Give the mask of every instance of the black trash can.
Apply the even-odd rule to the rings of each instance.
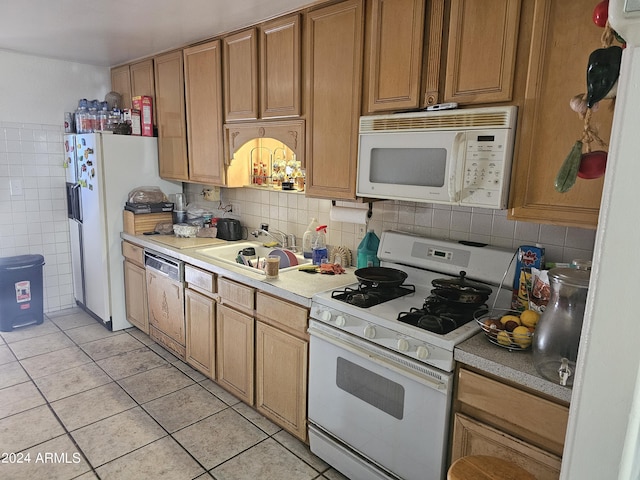
[[[43,274],[44,256],[37,255],[24,255],[0,258],[0,331],[10,332],[14,327],[43,323]]]

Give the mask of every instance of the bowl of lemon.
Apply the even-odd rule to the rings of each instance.
[[[474,319],[480,326],[490,342],[504,348],[511,350],[526,350],[531,346],[535,329],[540,318],[540,313],[534,310],[529,309],[522,311],[495,309],[488,312],[486,310],[478,312]]]

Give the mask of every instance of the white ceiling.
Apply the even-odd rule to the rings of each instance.
[[[311,0],[36,0],[0,0],[0,49],[45,57],[101,66],[113,66],[185,45],[292,11],[309,4]]]

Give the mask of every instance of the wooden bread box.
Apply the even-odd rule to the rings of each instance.
[[[139,235],[148,232],[154,231],[157,224],[160,223],[172,223],[172,212],[148,213],[135,214],[132,212],[127,210],[123,210],[123,231],[128,234],[135,235]]]

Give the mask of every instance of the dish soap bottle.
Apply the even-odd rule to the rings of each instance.
[[[357,268],[362,268],[375,266],[379,266],[380,264],[377,254],[380,241],[373,229],[369,229],[367,233],[359,245],[357,251]]]
[[[324,259],[326,262],[328,259],[328,250],[326,244],[326,225],[323,225],[316,227],[316,237],[314,243],[312,257],[312,263],[315,265],[321,265]]]
[[[312,220],[309,225],[303,236],[303,254],[304,258],[312,258],[313,248],[315,242],[316,236],[316,229],[319,225],[319,224],[316,218],[312,218]]]

